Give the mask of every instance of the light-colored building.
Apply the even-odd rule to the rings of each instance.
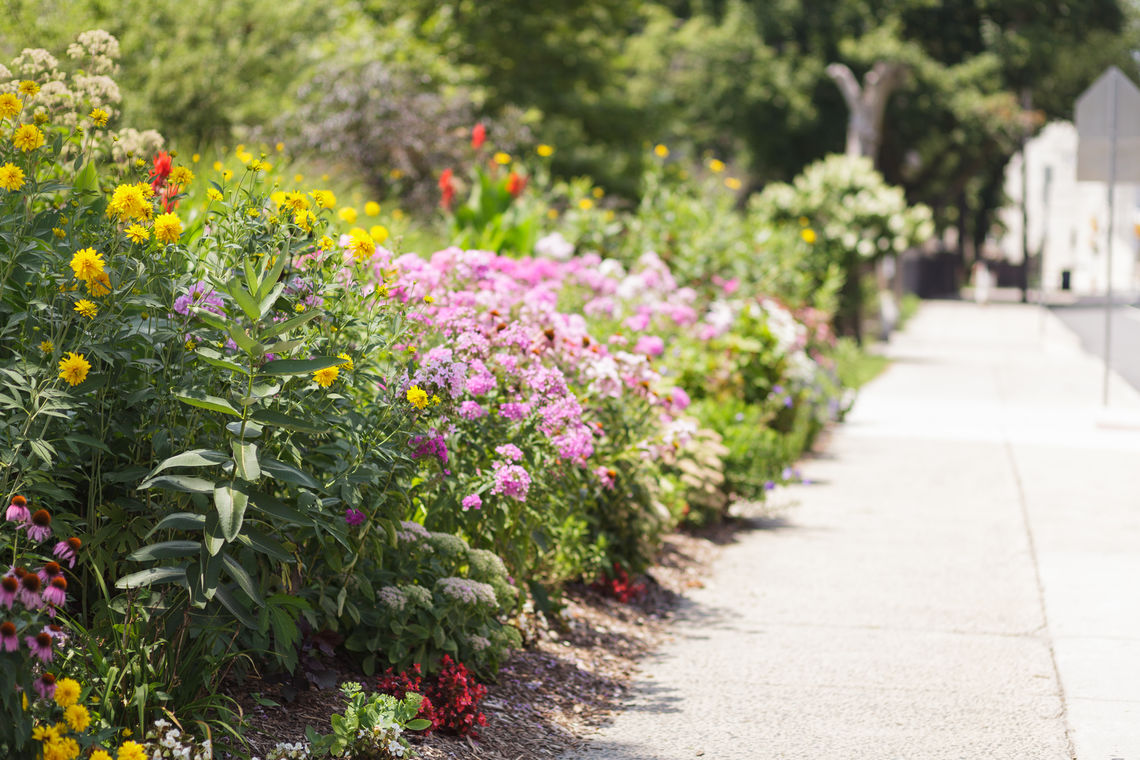
[[[1028,172],[1028,243],[1031,257],[1042,251],[1044,258],[1044,284],[1047,293],[1060,291],[1067,277],[1069,288],[1074,295],[1097,295],[1104,294],[1108,276],[1107,247],[1108,208],[1106,183],[1078,182],[1076,178],[1077,130],[1071,122],[1052,122],[1027,144],[1025,152]],[[1140,192],[1135,184],[1116,184],[1112,277],[1114,293],[1140,293]],[[997,244],[1006,259],[1014,263],[1022,260],[1021,228],[1022,160],[1020,153],[1010,161],[1006,171],[1005,192],[1010,204],[998,214],[1006,230]]]

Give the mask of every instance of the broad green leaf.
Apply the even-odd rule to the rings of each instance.
[[[116,588],[125,589],[144,587],[161,583],[172,583],[186,584],[186,569],[184,565],[149,568],[138,572],[132,573],[117,580],[115,584]]]
[[[259,438],[263,430],[262,426],[254,422],[246,420],[243,429],[243,423],[236,421],[227,423],[226,428],[228,432],[235,436],[246,440]]]
[[[225,332],[228,328],[228,323],[218,315],[209,310],[199,306],[194,308],[193,313],[208,325],[213,328]]]
[[[231,442],[233,453],[233,458],[238,476],[247,481],[253,482],[258,480],[261,475],[261,470],[257,456],[257,444],[247,443],[235,440]]]
[[[214,396],[205,394],[175,393],[174,398],[189,405],[213,411],[232,415],[237,417],[241,416],[240,412],[224,399]]]
[[[174,540],[148,545],[137,549],[128,555],[127,559],[134,561],[148,561],[177,558],[191,556],[198,552],[201,547],[201,543],[197,541],[181,540]]]
[[[317,356],[310,359],[300,360],[277,360],[268,362],[261,367],[260,372],[268,375],[283,376],[307,374],[330,367],[337,366],[344,363],[343,359],[337,357]]]
[[[300,526],[313,526],[313,520],[303,512],[278,500],[271,496],[263,494],[255,494],[251,499],[256,508],[269,515],[290,524]]]
[[[432,725],[431,721],[421,718],[419,719],[415,719],[405,724],[406,730],[417,731],[421,731],[427,729]]]
[[[226,358],[214,349],[201,347],[197,349],[198,357],[210,365],[236,372],[247,376],[251,373],[249,369]]]
[[[258,302],[245,288],[239,278],[234,277],[227,283],[226,291],[233,299],[251,321],[255,323],[260,319],[261,315]]]
[[[287,551],[281,543],[270,537],[255,527],[249,524],[244,524],[242,533],[237,537],[237,542],[242,544],[281,562],[290,563],[294,561],[295,557]]]
[[[261,459],[261,469],[266,475],[280,481],[302,486],[315,490],[324,490],[321,486],[313,477],[293,466],[274,459]]]
[[[257,409],[250,415],[253,420],[266,425],[281,427],[301,432],[318,433],[327,432],[328,428],[313,421],[296,418],[271,409]]]
[[[256,618],[235,598],[230,590],[225,586],[218,586],[216,590],[216,598],[240,622],[247,628],[254,629],[258,628]]]
[[[258,358],[264,355],[266,349],[262,345],[250,337],[242,327],[235,323],[231,323],[228,327],[227,331],[238,347],[248,354]]]
[[[161,530],[169,529],[174,530],[192,530],[199,531],[203,529],[205,524],[205,515],[188,512],[176,512],[163,517],[147,534],[148,537]]]
[[[283,270],[286,262],[289,257],[288,249],[275,255],[272,265],[266,273],[260,284],[256,297],[263,298],[276,286]]]
[[[185,475],[158,475],[139,484],[138,489],[158,488],[189,493],[211,493],[214,489],[214,481]]]
[[[316,317],[320,315],[320,310],[312,309],[300,315],[275,324],[260,332],[259,337],[263,340],[267,340],[277,335],[285,333],[306,323]]]
[[[218,515],[216,510],[209,513],[206,517],[203,534],[203,542],[208,555],[214,556],[218,554],[225,545],[225,540],[223,536]]]
[[[265,317],[271,310],[285,288],[285,283],[278,283],[263,297],[259,304],[259,312],[261,317]]]
[[[222,551],[221,556],[227,571],[240,588],[244,591],[257,606],[264,606],[264,602],[261,598],[257,590],[256,585],[252,578],[236,559],[227,553]]]
[[[214,489],[214,503],[223,537],[228,542],[233,541],[240,532],[245,512],[249,499],[248,495],[239,489],[225,484]]]
[[[83,167],[75,176],[74,185],[75,189],[82,192],[98,192],[99,188],[97,175],[94,163],[89,161]]]
[[[95,448],[109,454],[112,453],[105,443],[89,435],[81,434],[68,434],[64,440],[75,443],[81,444]]]
[[[150,472],[147,479],[152,478],[163,470],[174,467],[206,467],[219,465],[230,459],[223,452],[207,449],[195,449],[172,456],[165,460]]]

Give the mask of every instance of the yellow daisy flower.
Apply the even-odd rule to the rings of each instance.
[[[406,400],[418,409],[422,410],[427,406],[429,401],[428,396],[425,391],[417,386],[412,385],[406,392]]]
[[[165,213],[155,218],[154,225],[154,232],[156,239],[163,243],[172,244],[177,242],[183,231],[181,220],[176,214],[170,213]]]
[[[83,354],[77,354],[73,352],[68,352],[65,357],[59,361],[59,378],[64,380],[72,386],[75,386],[81,383],[86,379],[91,366]]]
[[[74,305],[74,311],[89,319],[94,319],[98,312],[98,308],[95,303],[86,299],[81,299]]]
[[[45,142],[44,134],[35,125],[25,124],[17,128],[12,137],[12,142],[14,146],[24,152],[29,152],[43,146]]]
[[[25,184],[25,176],[22,170],[17,166],[9,162],[0,166],[0,188],[10,191],[18,190]]]
[[[333,366],[318,370],[313,373],[314,381],[321,387],[329,387],[337,378],[339,374],[339,367]]]

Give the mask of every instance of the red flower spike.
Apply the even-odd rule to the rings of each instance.
[[[508,176],[506,184],[506,190],[512,197],[517,198],[521,195],[525,188],[527,183],[527,178],[520,175],[513,171]]]
[[[480,149],[484,143],[486,138],[486,128],[482,123],[478,123],[472,128],[471,139],[471,147],[476,150]]]

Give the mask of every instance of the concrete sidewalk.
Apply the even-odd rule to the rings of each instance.
[[[786,490],[782,518],[763,520],[724,551],[707,586],[691,595],[673,641],[644,665],[632,703],[578,758],[629,760],[688,758],[767,758],[953,760],[1140,760],[1140,394],[1115,380],[1110,411],[1100,409],[1100,368],[1056,320],[1033,307],[930,303],[890,348],[894,364],[863,392],[849,421],[838,429],[824,454],[803,467],[813,484]]]

